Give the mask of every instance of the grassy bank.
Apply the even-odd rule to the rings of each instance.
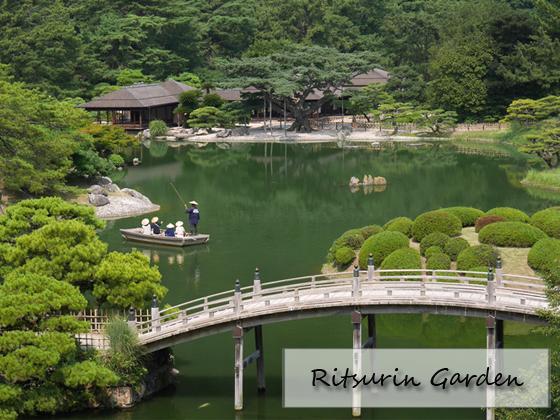
[[[522,184],[528,187],[532,187],[556,191],[560,191],[560,168],[549,170],[536,170],[532,169],[527,173],[526,177],[522,180]]]

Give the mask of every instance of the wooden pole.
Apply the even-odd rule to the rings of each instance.
[[[259,393],[264,393],[266,389],[265,382],[264,357],[264,352],[262,330],[262,326],[255,326],[255,340],[256,350],[259,355],[256,361],[257,373],[257,389]]]
[[[361,328],[361,321],[362,317],[361,313],[357,311],[352,311],[351,318],[353,330],[353,373],[359,377],[361,374],[361,351],[362,347]],[[352,417],[361,417],[361,392],[358,386],[352,390]]]
[[[377,346],[376,333],[376,321],[375,314],[368,314],[367,317],[368,339],[368,348],[376,348]]]
[[[487,318],[487,365],[489,368],[489,376],[494,378],[495,370],[495,360],[496,338],[496,321],[494,316],[490,315]],[[495,420],[495,408],[493,407],[495,399],[495,391],[494,386],[487,386],[486,389],[486,420]]]
[[[243,409],[243,328],[239,325],[233,328],[234,350],[234,389],[235,387],[234,396],[234,409],[239,411]]]
[[[270,126],[270,130],[271,136],[273,135],[272,118],[272,97],[270,97],[269,104],[269,112]]]
[[[284,137],[287,137],[287,126],[286,105],[286,101],[284,98]]]

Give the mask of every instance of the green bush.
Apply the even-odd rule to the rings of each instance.
[[[455,238],[451,238],[446,244],[444,248],[444,253],[448,255],[452,261],[456,261],[458,255],[462,251],[470,246],[469,242],[466,239],[459,237]]]
[[[529,216],[522,211],[514,208],[506,207],[498,207],[490,210],[486,212],[486,215],[490,215],[499,216],[503,217],[506,221],[513,221],[522,222],[526,223],[529,222]]]
[[[168,128],[165,122],[161,120],[154,120],[150,122],[149,127],[150,133],[150,137],[156,137],[163,136],[167,134]]]
[[[364,239],[360,229],[352,229],[345,232],[338,238],[334,241],[330,248],[328,252],[327,258],[327,262],[331,262],[331,263],[335,261],[335,255],[337,250],[342,247],[348,247],[353,250],[357,250],[361,247],[364,242]]]
[[[533,245],[539,240],[546,237],[545,233],[536,227],[520,222],[498,222],[485,226],[479,233],[479,242],[504,247],[529,247]]]
[[[433,246],[437,246],[443,249],[449,240],[449,236],[443,233],[439,232],[434,232],[424,237],[420,243],[420,251],[421,255],[425,255],[425,251],[429,248]]]
[[[449,270],[451,266],[451,260],[448,255],[441,253],[435,254],[428,258],[426,264],[426,268],[430,270]]]
[[[413,236],[412,235],[412,227],[414,222],[408,217],[397,217],[389,221],[384,225],[384,229],[388,231],[395,231],[400,232],[404,234],[409,237]]]
[[[355,256],[355,252],[350,247],[346,246],[342,246],[336,250],[335,255],[335,264],[341,268],[345,268],[354,260]]]
[[[374,235],[383,231],[382,227],[378,225],[371,225],[360,228],[360,232],[365,240]]]
[[[531,216],[530,220],[530,224],[540,229],[550,236],[555,238],[560,239],[560,207],[553,207],[551,208],[545,209],[537,212]]]
[[[476,223],[475,224],[475,232],[479,232],[482,228],[489,224],[504,221],[506,221],[505,217],[493,215],[489,215],[487,216],[483,216],[477,219]]]
[[[462,225],[461,220],[457,217],[441,210],[437,210],[424,213],[420,215],[415,219],[412,230],[414,239],[419,242],[426,236],[434,232],[440,232],[450,236],[457,236],[461,233]]]
[[[381,265],[381,269],[421,269],[421,258],[419,253],[415,249],[409,248],[402,248],[394,251],[385,258]],[[403,272],[402,275],[412,275],[418,273],[412,272]],[[401,273],[392,273],[389,275],[398,275]]]
[[[121,155],[117,154],[111,154],[108,159],[116,168],[124,166],[125,162],[123,157]]]
[[[442,248],[438,246],[431,246],[425,250],[424,255],[427,259],[431,257],[432,255],[437,254],[442,254],[443,252]]]
[[[373,253],[374,262],[376,266],[381,265],[384,259],[395,250],[402,248],[407,248],[409,245],[409,238],[405,235],[399,232],[391,231],[385,231],[368,238],[363,244],[359,253],[359,263],[361,268],[363,269],[367,268],[367,262],[369,253]]]
[[[551,238],[545,238],[538,241],[534,244],[529,252],[527,261],[529,266],[535,270],[545,272],[558,265],[554,263],[560,259],[560,240]]]
[[[477,219],[485,214],[484,212],[478,209],[471,207],[450,207],[441,209],[457,217],[461,220],[463,227],[474,226]]]
[[[457,258],[457,270],[464,270],[468,271],[475,267],[485,266],[486,267],[490,266],[494,267],[498,256],[499,255],[496,249],[490,245],[482,244],[483,245],[478,245],[467,248],[460,252]]]

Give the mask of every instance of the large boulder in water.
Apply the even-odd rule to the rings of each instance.
[[[378,177],[374,177],[373,180],[373,185],[381,186],[382,185],[386,185],[387,183],[386,179],[384,177],[380,177],[380,176]]]
[[[87,189],[87,192],[91,194],[104,194],[105,190],[104,188],[99,185],[95,184],[94,184]]]
[[[121,191],[131,196],[132,197],[145,201],[148,203],[151,203],[151,200],[142,194],[137,191],[133,189],[127,188],[122,188]]]
[[[91,205],[98,207],[103,206],[109,204],[109,199],[105,195],[99,194],[89,194],[88,196],[88,200]]]

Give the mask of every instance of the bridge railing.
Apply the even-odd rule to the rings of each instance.
[[[143,334],[161,330],[161,326],[169,322],[180,322],[186,325],[187,321],[202,316],[207,317],[207,322],[212,322],[212,318],[216,312],[231,311],[232,316],[248,304],[258,302],[265,302],[273,297],[278,298],[284,297],[294,301],[299,301],[299,297],[316,289],[321,289],[330,294],[342,291],[348,292],[353,287],[354,277],[358,276],[360,289],[384,282],[407,282],[412,285],[416,283],[428,284],[432,282],[455,284],[460,283],[467,286],[478,286],[477,293],[485,293],[488,300],[491,300],[497,288],[514,293],[544,293],[545,286],[538,277],[504,274],[499,271],[494,274],[485,272],[445,270],[410,269],[370,270],[324,274],[298,277],[268,282],[260,282],[260,273],[257,272],[252,285],[241,287],[238,283],[234,289],[191,300],[178,305],[153,312],[151,319],[135,324],[139,333]]]

